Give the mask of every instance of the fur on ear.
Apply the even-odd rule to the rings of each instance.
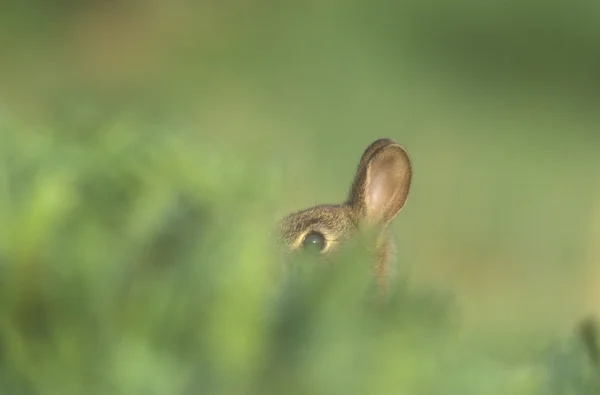
[[[371,144],[364,152],[359,164],[353,184],[347,202],[360,217],[369,223],[385,225],[395,218],[404,206],[406,202],[410,188],[412,176],[411,162],[407,152],[402,146],[390,139],[379,139]]]

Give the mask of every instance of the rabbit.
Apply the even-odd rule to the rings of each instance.
[[[320,205],[289,214],[279,222],[279,238],[289,253],[303,249],[310,249],[322,255],[328,255],[363,229],[375,229],[376,235],[375,255],[373,265],[373,269],[377,291],[380,296],[385,297],[389,291],[389,285],[393,272],[392,267],[395,249],[394,241],[387,227],[405,205],[410,189],[412,177],[412,165],[407,151],[399,144],[388,138],[382,138],[371,143],[362,155],[346,201],[336,205]]]

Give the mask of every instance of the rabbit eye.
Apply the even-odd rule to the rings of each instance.
[[[303,247],[308,250],[315,252],[321,252],[324,248],[326,243],[325,238],[322,233],[316,232],[311,232],[304,237],[303,243]]]

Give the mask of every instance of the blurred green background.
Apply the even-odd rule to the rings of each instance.
[[[59,0],[52,2],[3,1],[0,17],[0,195],[2,307],[1,340],[2,393],[121,393],[126,394],[229,393],[457,393],[592,393],[581,356],[562,350],[579,319],[600,311],[600,133],[600,9],[595,2],[489,1],[422,1],[308,0],[296,3],[259,1]],[[358,265],[343,264],[351,273],[314,276],[289,298],[277,296],[279,257],[273,256],[271,230],[285,213],[320,203],[342,202],[361,154],[370,142],[383,136],[404,144],[413,159],[414,177],[408,204],[394,223],[402,288],[393,307],[381,314],[359,308],[361,276],[353,272]],[[551,363],[538,356],[559,347]]]

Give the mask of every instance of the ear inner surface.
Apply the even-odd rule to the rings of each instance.
[[[352,189],[350,193],[349,202],[358,214],[370,223],[386,224],[394,218],[403,207],[407,199],[410,187],[412,174],[410,160],[405,150],[398,144],[390,140],[383,139],[375,142],[363,154]],[[373,152],[370,148],[379,143],[380,146]]]
[[[386,138],[382,138],[373,142],[364,152],[362,156],[359,164],[359,168],[366,167],[370,160],[371,160],[374,153],[384,147],[391,145],[397,145],[396,141]]]

